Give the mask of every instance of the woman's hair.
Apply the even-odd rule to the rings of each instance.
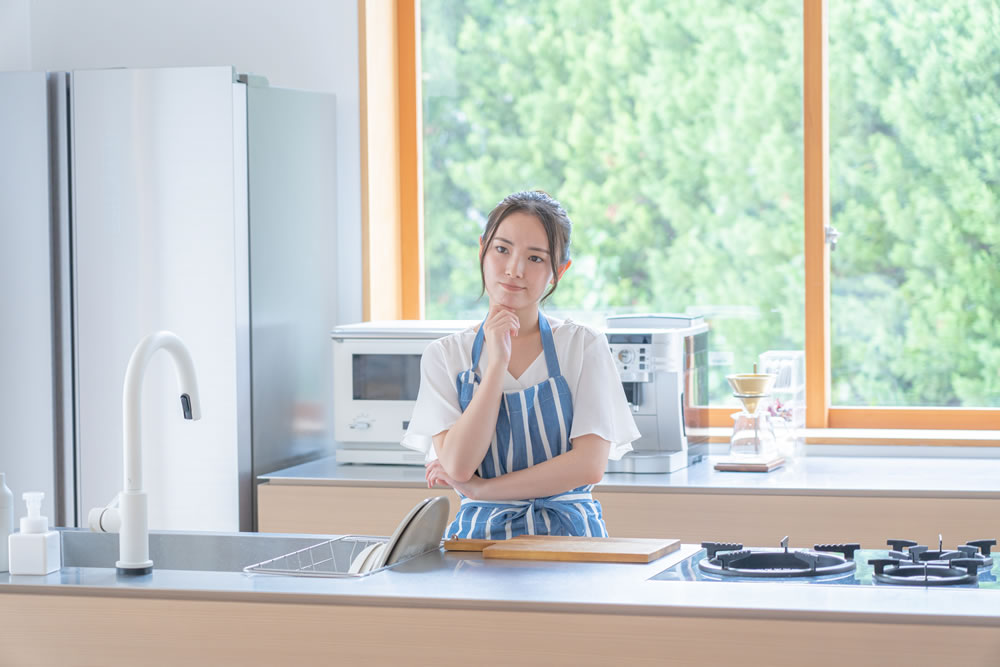
[[[542,297],[542,302],[555,291],[559,281],[559,268],[570,259],[569,247],[572,222],[561,204],[542,190],[514,192],[506,197],[490,212],[481,240],[480,263],[482,288],[480,296],[485,292],[485,278],[484,265],[485,255],[496,234],[501,222],[512,213],[521,212],[535,216],[543,225],[548,240],[550,264],[555,282],[550,290]]]

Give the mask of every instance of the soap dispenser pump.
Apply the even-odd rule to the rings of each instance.
[[[61,545],[59,533],[49,529],[47,517],[41,515],[41,505],[45,494],[41,492],[25,492],[22,498],[26,501],[28,514],[20,519],[20,532],[9,535],[9,570],[11,575],[46,575],[61,569]]]

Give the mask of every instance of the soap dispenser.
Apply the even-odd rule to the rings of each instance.
[[[43,492],[25,492],[22,498],[26,501],[28,514],[20,519],[20,532],[9,535],[9,569],[11,575],[45,575],[61,569],[61,545],[59,533],[49,529],[47,517],[41,515],[41,506],[44,496]]]

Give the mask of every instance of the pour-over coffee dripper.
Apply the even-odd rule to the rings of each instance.
[[[744,409],[732,415],[734,422],[734,430],[731,440],[730,456],[765,458],[775,454],[775,437],[767,414],[758,412],[763,399],[767,398],[776,378],[775,374],[761,374],[755,373],[727,375],[727,380],[734,391],[734,395],[743,405]]]
[[[768,397],[777,377],[773,374],[766,374],[750,373],[748,374],[733,374],[727,376],[727,380],[734,391],[734,395],[742,402],[746,411],[751,414],[755,413],[761,399]]]

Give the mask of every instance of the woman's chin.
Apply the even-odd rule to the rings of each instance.
[[[521,294],[515,294],[504,292],[490,296],[490,303],[516,309],[524,307],[524,301]]]
[[[537,301],[532,301],[531,296],[527,290],[511,291],[507,290],[497,285],[493,290],[486,290],[490,300],[490,304],[499,305],[514,309],[522,309],[537,304]]]
[[[515,308],[515,306],[509,302],[509,300],[501,298],[491,298],[490,302],[491,306],[499,306],[509,308]]]

